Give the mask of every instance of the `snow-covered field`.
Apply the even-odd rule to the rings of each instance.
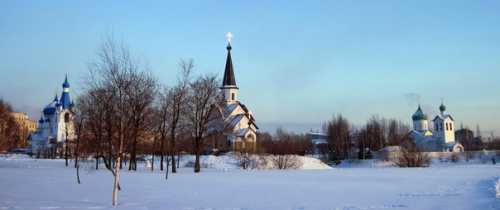
[[[159,171],[152,172],[143,168],[136,172],[123,171],[118,209],[259,209],[417,209],[421,210],[436,209],[500,209],[500,199],[496,197],[500,173],[500,166],[488,164],[446,164],[428,168],[396,168],[381,164],[358,164],[362,167],[334,168],[325,167],[313,159],[308,158],[302,169],[321,167],[325,170],[241,170],[234,166],[234,160],[203,157],[205,167],[200,174],[193,174],[191,168],[181,168],[180,173],[169,176],[167,182]],[[64,167],[64,160],[37,160],[14,157],[0,157],[0,209],[111,209],[112,176],[107,170],[91,170],[91,164],[81,171],[82,184],[76,184],[75,169]],[[183,164],[189,162],[189,158],[184,158]]]

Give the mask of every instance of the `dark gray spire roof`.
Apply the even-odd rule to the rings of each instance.
[[[231,52],[230,52],[232,48],[230,44],[230,42],[227,47],[227,51],[228,51],[226,62],[225,69],[222,86],[232,86],[236,87],[236,83],[234,73],[231,55]]]

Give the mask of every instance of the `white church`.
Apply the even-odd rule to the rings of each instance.
[[[412,116],[413,126],[413,130],[409,133],[415,144],[420,147],[426,151],[443,152],[463,152],[465,148],[461,144],[455,141],[455,129],[454,120],[451,115],[446,113],[446,106],[442,103],[439,107],[440,114],[436,115],[432,120],[433,128],[432,130],[430,129],[428,116],[423,112],[420,105],[417,110]]]
[[[231,33],[227,33],[228,40],[227,51],[227,55],[225,69],[221,88],[221,100],[217,107],[216,115],[217,118],[216,123],[211,127],[214,132],[222,133],[222,137],[226,145],[229,146],[231,150],[238,151],[256,151],[257,137],[256,133],[258,129],[253,113],[238,99],[238,92],[239,88],[237,87],[236,82],[232,60],[231,53],[232,48],[231,43]]]
[[[52,102],[45,106],[39,121],[37,130],[30,135],[29,140],[30,148],[32,153],[42,152],[41,150],[53,148],[59,145],[66,143],[66,139],[72,139],[74,134],[74,125],[72,121],[73,114],[72,110],[73,104],[70,98],[70,85],[66,77],[62,86],[63,88],[62,94],[60,98],[56,95]]]

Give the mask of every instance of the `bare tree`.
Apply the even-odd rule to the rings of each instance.
[[[416,145],[411,141],[411,140],[407,139],[402,142],[401,146],[401,150],[398,158],[395,163],[397,165],[400,167],[428,167],[430,163],[430,157],[420,148]]]
[[[166,100],[170,101],[166,105],[167,114],[168,118],[168,122],[170,137],[169,152],[170,158],[172,162],[172,173],[176,173],[176,163],[175,159],[176,147],[176,139],[179,134],[179,126],[186,111],[186,101],[188,96],[189,80],[190,75],[194,67],[194,62],[191,58],[189,61],[181,60],[179,64],[181,71],[181,77],[179,80],[177,85],[172,88],[168,91]]]
[[[136,73],[130,74],[130,88],[126,88],[127,103],[128,101],[127,107],[129,111],[129,124],[131,127],[131,132],[129,136],[132,140],[131,145],[131,150],[129,170],[137,170],[137,146],[138,142],[141,138],[148,138],[152,132],[148,119],[150,119],[153,113],[153,102],[156,96],[156,88],[157,82],[151,75],[144,72],[138,72]]]
[[[118,191],[121,189],[120,184],[120,169],[125,151],[130,145],[134,145],[144,133],[145,119],[150,106],[154,97],[155,81],[134,58],[133,59],[128,48],[123,44],[117,44],[112,38],[108,38],[102,45],[97,54],[97,59],[89,66],[90,72],[90,77],[86,89],[85,95],[89,97],[91,102],[87,108],[91,116],[100,116],[103,124],[89,130],[101,131],[102,136],[105,140],[103,144],[107,151],[109,160],[107,167],[111,172],[114,178],[113,184],[112,205],[116,207],[118,199]],[[101,134],[96,134],[93,136],[98,136]],[[132,142],[128,141],[130,138]]]
[[[396,145],[400,145],[405,136],[410,132],[408,125],[404,124],[401,122],[394,119],[390,119],[389,122],[387,139],[388,145],[394,146]]]
[[[14,148],[18,146],[21,141],[20,131],[20,127],[17,123],[12,115],[11,116],[12,111],[12,107],[6,102],[2,99],[0,99],[0,151],[7,151]]]
[[[217,80],[215,76],[205,75],[198,78],[190,83],[190,89],[188,93],[187,108],[188,112],[186,113],[187,121],[193,140],[193,148],[195,155],[195,159],[194,172],[197,173],[201,171],[200,162],[200,157],[203,147],[203,140],[206,136],[208,132],[208,126],[215,118],[214,113],[216,100],[218,95]]]
[[[88,115],[83,114],[81,109],[74,108],[74,118],[76,118],[77,119],[72,119],[70,120],[74,120],[75,126],[75,130],[76,138],[75,140],[76,146],[74,150],[74,155],[75,161],[74,166],[76,170],[77,183],[80,184],[80,182],[81,184],[79,171],[80,167],[79,161],[80,153],[80,145],[84,130],[85,117]],[[82,97],[84,98],[78,98],[77,104],[81,104],[86,102],[82,101],[88,99],[87,97]],[[84,107],[84,105],[78,105],[75,107]]]
[[[328,136],[328,142],[329,148],[331,155],[330,159],[336,161],[342,160],[348,158],[348,153],[351,147],[351,143],[350,126],[349,121],[340,114],[333,117],[333,119],[326,123],[325,128],[326,132]]]
[[[169,88],[163,88],[163,89],[159,94],[158,98],[158,102],[156,106],[157,108],[156,113],[157,111],[156,120],[156,125],[157,123],[156,131],[158,140],[160,144],[159,146],[160,154],[160,170],[163,171],[164,160],[165,152],[165,147],[168,142],[166,142],[168,131],[167,120],[169,116],[167,111],[167,107],[169,107],[171,101],[167,99],[169,98],[166,96],[168,96]],[[166,174],[166,179],[168,176],[168,174]]]
[[[297,155],[305,155],[306,151],[310,150],[312,146],[307,138],[303,135],[298,135],[287,131],[281,128],[278,128],[275,135],[269,145],[267,145],[269,153],[272,155],[271,160],[275,168],[280,170],[289,169],[294,169],[298,168],[303,164],[300,160]]]

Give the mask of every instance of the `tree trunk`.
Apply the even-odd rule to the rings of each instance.
[[[99,162],[99,153],[97,153],[95,157],[95,161],[96,165],[95,164],[95,169],[98,170]]]
[[[115,159],[114,174],[114,181],[112,197],[112,205],[115,206],[117,205],[118,196],[119,186],[119,179],[120,179],[119,175],[120,169],[119,171],[119,166],[121,162],[121,159],[120,154],[116,160]]]
[[[195,173],[199,173],[201,171],[200,160],[200,139],[196,138],[195,143],[195,160],[194,171]]]
[[[166,170],[165,178],[167,181],[168,177],[169,170],[169,166],[170,160],[169,162],[169,157],[167,154],[166,161],[167,163]]]
[[[154,152],[153,152],[151,164],[151,171],[154,171],[154,159],[155,155]]]
[[[163,171],[163,167],[164,153],[164,139],[162,139],[164,138],[160,139],[160,157],[161,155],[160,160],[160,171]]]
[[[77,138],[77,139],[75,151],[74,156],[75,154],[75,164],[77,179],[77,183],[80,184],[79,169],[79,143],[80,139],[79,139],[80,137]]]
[[[180,164],[180,155],[181,157],[180,152],[177,152],[177,168],[181,167],[180,166],[179,162]]]
[[[176,173],[176,168],[175,153],[176,149],[175,148],[175,128],[171,130],[170,153],[170,158],[172,162],[172,173]]]

